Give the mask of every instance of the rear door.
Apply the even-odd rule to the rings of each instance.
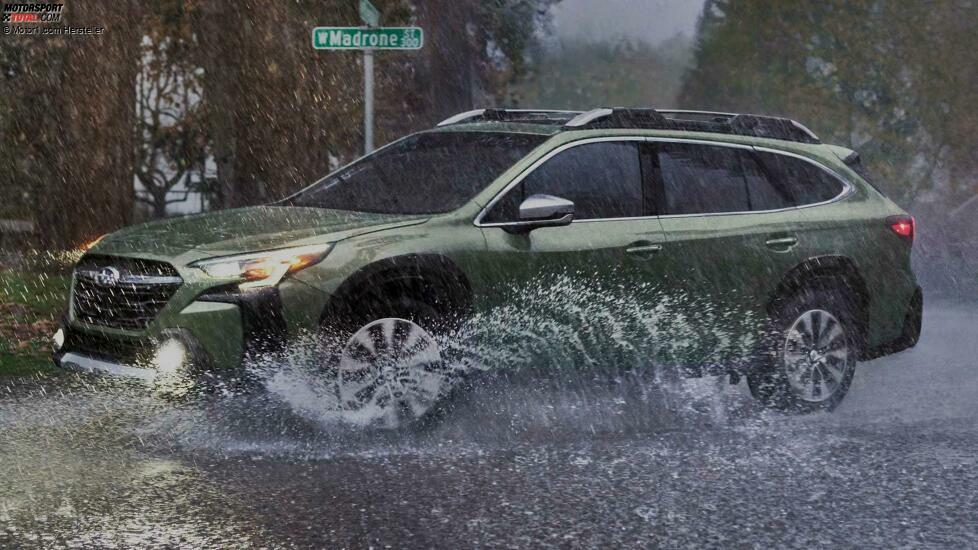
[[[521,176],[491,204],[479,222],[487,242],[484,275],[488,286],[497,292],[488,293],[497,303],[527,300],[544,296],[554,304],[563,300],[570,307],[586,293],[638,291],[644,281],[657,278],[658,266],[656,260],[664,241],[661,225],[651,211],[651,191],[647,185],[643,138],[592,138],[565,145],[542,159]],[[576,219],[568,226],[539,228],[527,233],[509,232],[503,224],[517,220],[519,204],[533,194],[548,194],[574,201]]]
[[[720,365],[749,350],[766,316],[765,305],[784,273],[799,262],[797,247],[802,225],[784,189],[772,183],[750,147],[677,140],[654,142],[653,162],[657,203],[661,205],[660,218],[667,242],[659,259],[678,307],[694,313],[687,317],[698,336],[696,343],[688,346],[681,362]]]

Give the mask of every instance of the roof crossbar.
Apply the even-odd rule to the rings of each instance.
[[[439,127],[465,122],[480,122],[484,121],[507,122],[519,122],[562,123],[578,114],[579,111],[524,109],[491,109],[477,109],[457,114],[438,123]]]

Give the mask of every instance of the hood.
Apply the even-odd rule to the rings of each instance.
[[[374,231],[425,222],[428,217],[366,213],[303,207],[259,206],[221,211],[142,224],[120,230],[102,240],[93,251],[100,254],[140,255],[161,258],[171,258],[187,255],[192,259],[286,247],[295,244],[311,244],[303,241],[331,242]]]

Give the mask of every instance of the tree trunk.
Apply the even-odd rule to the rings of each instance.
[[[139,35],[136,8],[131,1],[108,4],[92,0],[75,0],[66,14],[68,24],[75,26],[104,26],[103,34],[62,37],[65,47],[46,57],[45,62],[62,67],[61,71],[41,69],[28,78],[43,99],[30,118],[39,125],[30,131],[37,137],[34,144],[38,158],[43,159],[43,191],[35,194],[35,211],[41,245],[52,248],[70,248],[125,225],[131,217],[133,208],[134,182],[133,134],[135,125],[135,86],[139,57]]]
[[[474,108],[472,86],[475,55],[467,28],[472,19],[474,8],[468,0],[429,0],[418,4],[418,20],[425,33],[426,67],[418,71],[417,84],[426,91],[426,125],[432,125],[453,114]]]

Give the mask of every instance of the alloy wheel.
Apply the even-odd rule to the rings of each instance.
[[[846,382],[850,372],[854,367],[855,361],[844,326],[832,313],[819,309],[813,309],[801,313],[792,324],[786,334],[783,355],[783,366],[790,386],[802,400],[815,403],[823,402],[835,395]]]
[[[339,362],[337,376],[337,391],[341,408],[347,420],[358,425],[379,425],[386,428],[396,428],[424,416],[442,398],[449,385],[449,372],[442,359],[440,348],[434,338],[418,324],[402,318],[384,318],[370,322],[352,335],[344,347]]]

